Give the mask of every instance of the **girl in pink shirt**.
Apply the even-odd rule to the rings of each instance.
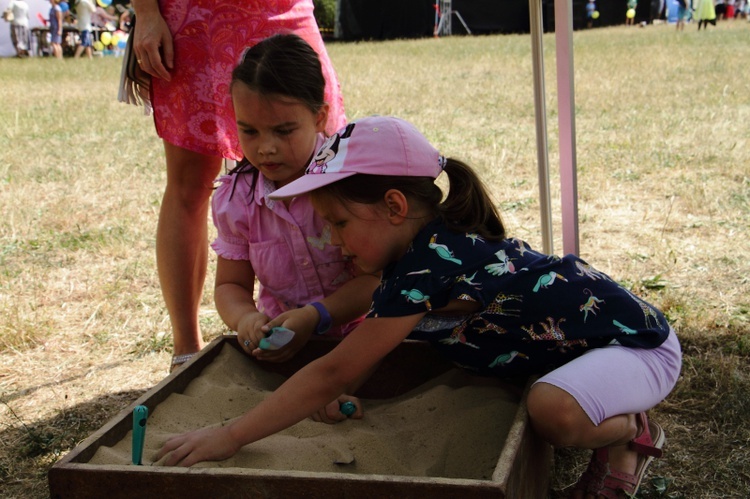
[[[263,360],[282,361],[291,358],[314,333],[341,336],[354,328],[368,309],[379,278],[362,274],[331,242],[331,227],[314,212],[307,195],[280,201],[267,198],[275,190],[302,176],[314,153],[324,140],[329,107],[324,100],[325,81],[316,52],[300,37],[289,34],[273,36],[248,49],[241,63],[232,73],[231,91],[240,142],[245,158],[233,171],[219,179],[212,201],[212,214],[219,235],[211,245],[218,255],[215,292],[216,307],[224,322],[238,334],[239,342],[246,351]],[[283,326],[296,332],[292,342],[278,350],[268,351],[257,348],[268,332],[267,321],[277,317],[283,319]],[[255,279],[259,282],[256,299]]]

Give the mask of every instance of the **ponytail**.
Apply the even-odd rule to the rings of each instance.
[[[449,229],[460,232],[476,232],[486,239],[493,240],[501,240],[505,238],[505,228],[500,216],[491,199],[486,187],[481,180],[471,168],[461,161],[446,157],[446,162],[444,170],[448,176],[450,187],[447,197],[438,207],[438,211]]]
[[[373,204],[382,202],[386,192],[391,189],[398,189],[409,199],[417,202],[442,219],[449,229],[458,232],[477,233],[487,240],[499,241],[506,237],[504,225],[483,183],[472,169],[464,163],[447,157],[444,170],[448,177],[450,185],[447,197],[443,200],[443,193],[432,177],[386,176],[363,174],[357,174],[327,185],[311,192],[312,203],[321,202],[326,198],[365,204]]]

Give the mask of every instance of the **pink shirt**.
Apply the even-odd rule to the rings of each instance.
[[[271,318],[285,311],[300,307],[329,295],[354,276],[354,265],[344,259],[339,247],[331,245],[331,229],[329,224],[315,214],[307,195],[294,198],[287,209],[283,202],[268,199],[268,195],[275,190],[275,184],[258,173],[256,187],[252,189],[252,173],[233,174],[219,177],[219,185],[213,195],[212,204],[213,220],[219,234],[211,245],[219,257],[231,260],[246,260],[250,262],[260,284],[257,303],[259,309]],[[359,321],[339,328],[332,328],[326,335],[341,336],[352,330]]]

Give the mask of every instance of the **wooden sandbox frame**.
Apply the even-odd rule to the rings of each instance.
[[[225,343],[239,350],[235,335],[225,335],[216,339],[183,367],[160,382],[77,446],[51,468],[48,477],[51,497],[80,499],[108,497],[211,498],[279,498],[330,499],[345,498],[368,499],[397,497],[401,499],[428,497],[432,499],[510,498],[531,499],[548,497],[552,449],[531,430],[527,415],[524,391],[491,480],[457,479],[449,478],[258,470],[238,468],[200,468],[152,467],[88,464],[100,446],[112,446],[124,438],[132,428],[132,411],[138,404],[147,406],[150,413],[171,394],[182,392],[221,351]],[[400,395],[453,368],[423,342],[405,341],[388,356],[374,375],[356,394],[363,398],[383,399]],[[292,360],[282,364],[257,363],[259,368],[288,376],[311,360],[323,355],[336,345],[336,340],[315,338]]]

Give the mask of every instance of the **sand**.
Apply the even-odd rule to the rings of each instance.
[[[244,447],[233,457],[224,461],[200,463],[199,467],[239,468],[266,470],[295,470],[299,471],[477,479],[490,479],[498,460],[518,405],[518,396],[496,380],[473,376],[459,369],[453,369],[401,396],[383,400],[364,400],[365,418],[331,425],[305,420],[286,430]],[[206,426],[225,424],[260,402],[286,379],[282,376],[267,372],[229,345],[224,345],[216,359],[193,380],[183,394],[172,394],[149,415],[143,458],[143,465],[161,465],[154,461],[158,450],[169,436]],[[100,447],[89,464],[131,465],[131,432],[114,447]]]

